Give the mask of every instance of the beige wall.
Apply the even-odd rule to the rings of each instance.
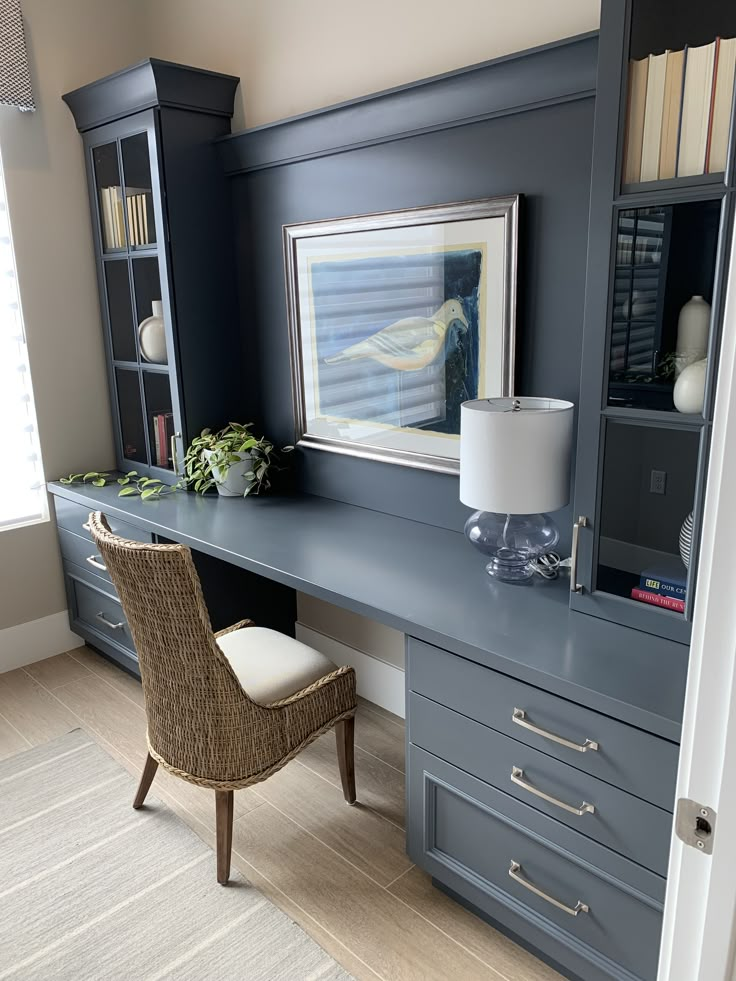
[[[73,469],[109,467],[114,461],[82,148],[72,117],[60,94],[146,56],[148,45],[141,33],[146,0],[126,0],[124,16],[119,0],[22,0],[37,109],[35,114],[0,108],[0,138],[44,464],[46,477],[56,477]],[[0,533],[0,629],[60,612],[66,607],[54,527],[48,523]]]
[[[159,57],[238,75],[243,83],[238,99],[234,128],[253,126],[412,81],[597,28],[599,19],[600,0],[365,0],[154,0],[150,4],[152,52]]]

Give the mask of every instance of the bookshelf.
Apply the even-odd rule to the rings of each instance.
[[[602,6],[586,297],[586,319],[579,423],[575,513],[588,519],[580,534],[578,592],[571,593],[572,608],[687,644],[697,583],[697,558],[724,299],[725,275],[733,223],[734,204],[732,127],[734,75],[730,79],[721,165],[707,173],[706,159],[710,117],[701,122],[702,171],[682,173],[675,143],[674,176],[662,176],[662,141],[632,154],[632,107],[638,102],[639,115],[668,104],[661,89],[667,74],[667,52],[684,51],[682,73],[687,81],[688,51],[712,44],[716,38],[736,38],[736,10],[711,0],[695,5],[677,0],[603,0]],[[633,94],[637,71],[646,73],[655,64],[656,98]],[[712,87],[701,93],[701,103],[711,110],[716,45],[699,77]],[[692,521],[690,558],[687,566],[681,557],[680,536]],[[674,166],[670,144],[669,173]]]
[[[237,78],[150,59],[63,96],[83,137],[118,468],[174,483],[185,446],[205,426],[216,428],[241,414],[231,395],[238,387],[228,382],[236,360],[222,353],[235,348],[235,302],[231,262],[228,251],[229,215],[225,183],[210,146],[214,140],[228,133]]]

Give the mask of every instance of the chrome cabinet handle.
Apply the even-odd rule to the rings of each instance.
[[[527,719],[525,710],[514,708],[512,715],[512,721],[516,724],[538,735],[578,752],[599,751],[599,742],[587,738],[582,744],[576,743],[556,734],[540,728],[536,726]]]
[[[179,474],[177,455],[177,438],[181,438],[181,433],[174,433],[170,438],[170,445],[173,473]]]
[[[93,555],[86,558],[86,562],[93,566],[93,567],[102,571],[107,571],[106,566],[102,563],[101,563],[96,555]]]
[[[535,787],[524,778],[524,770],[513,765],[510,778],[513,783],[532,794],[568,812],[577,816],[582,816],[587,813],[595,814],[595,806],[584,801],[578,808],[554,797]]]
[[[511,860],[508,873],[509,877],[522,886],[547,902],[559,909],[572,916],[576,916],[580,913],[589,913],[590,909],[588,905],[578,900],[574,907],[569,906],[553,897],[547,893],[535,886],[520,874],[522,870],[521,866],[518,862]]]
[[[124,628],[124,622],[113,623],[112,621],[108,620],[102,611],[100,611],[95,614],[96,619],[97,619],[110,629],[114,630],[118,630]]]
[[[583,585],[579,583],[577,574],[578,560],[579,534],[580,528],[588,526],[588,520],[586,516],[579,516],[577,520],[573,525],[572,543],[571,550],[570,581],[570,591],[574,593],[581,593],[583,590]]]

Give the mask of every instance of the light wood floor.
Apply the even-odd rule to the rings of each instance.
[[[411,864],[404,851],[404,722],[370,703],[362,702],[356,720],[356,775],[359,804],[349,808],[342,799],[333,733],[320,738],[278,774],[254,788],[236,792],[233,861],[250,881],[305,929],[358,980],[380,978],[389,981],[475,981],[560,981],[560,976],[432,887],[427,875]],[[80,649],[0,675],[0,758],[8,757],[80,726],[134,775],[138,775],[146,754],[143,698],[139,683],[87,648]],[[214,842],[214,794],[176,779],[159,769],[151,791],[172,807],[205,841]]]

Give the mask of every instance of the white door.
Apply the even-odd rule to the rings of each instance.
[[[673,837],[658,980],[663,981],[734,981],[734,945],[736,935],[736,241],[732,249],[703,528],[677,791],[677,798],[690,798],[716,811],[712,855],[707,855]]]

